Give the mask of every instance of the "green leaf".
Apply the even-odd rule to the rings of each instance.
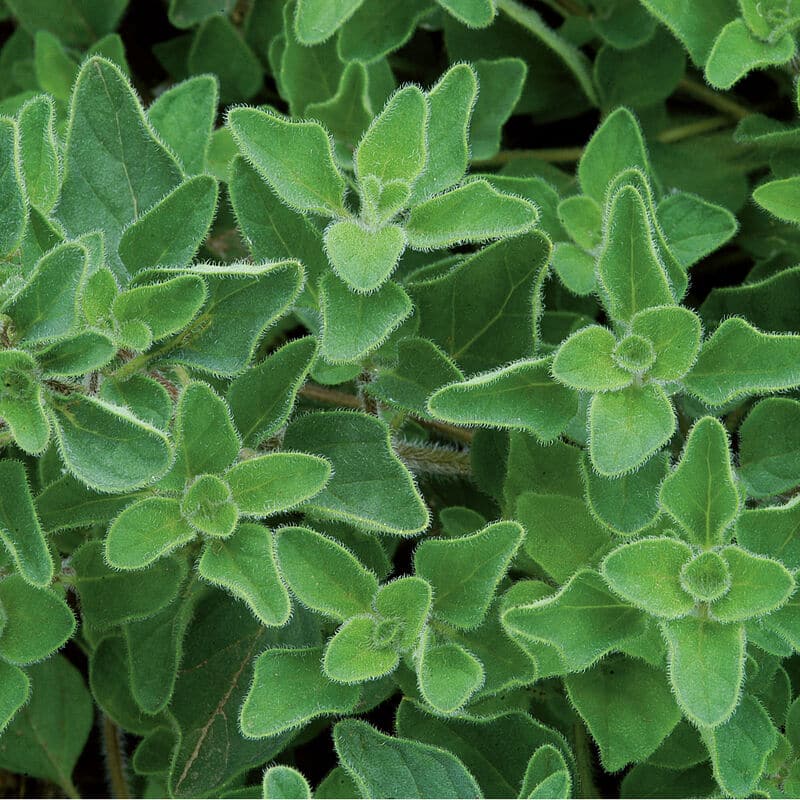
[[[432,590],[427,582],[415,576],[405,576],[393,580],[381,586],[375,596],[373,605],[377,613],[385,620],[396,623],[399,627],[395,643],[399,650],[412,650],[415,646],[431,609],[432,601]]]
[[[288,510],[315,497],[328,483],[332,472],[330,462],[323,458],[302,453],[271,453],[246,460],[231,467],[224,476],[230,488],[233,499],[243,516],[266,516]]]
[[[276,553],[281,574],[299,601],[313,610],[341,621],[356,615],[371,611],[373,599],[378,587],[376,576],[364,567],[357,558],[336,541],[308,528],[296,527],[285,527],[276,532]]]
[[[194,325],[175,342],[176,346],[165,355],[166,360],[187,365],[215,375],[234,376],[243,371],[248,365],[263,334],[288,308],[298,296],[303,284],[303,269],[296,261],[279,261],[260,264],[230,264],[222,266],[211,264],[199,264],[186,271],[173,270],[179,274],[190,274],[204,278],[209,288],[208,299]],[[163,275],[171,275],[171,270],[164,270]]]
[[[63,598],[49,589],[35,587],[28,583],[19,575],[12,575],[0,581],[0,605],[6,622],[0,631],[0,658],[17,665],[24,665],[43,660],[64,645],[75,631],[75,618]]]
[[[524,532],[520,524],[513,522],[497,522],[472,535],[455,539],[429,539],[422,542],[414,553],[415,573],[432,584],[434,599],[433,614],[457,628],[474,628],[482,622],[490,605],[498,584],[505,573],[522,540]]]
[[[309,211],[326,215],[344,214],[345,182],[333,159],[331,139],[321,125],[311,122],[288,122],[274,115],[250,108],[234,108],[228,114],[228,124],[242,153],[285,203],[300,211]]]
[[[532,754],[525,776],[519,798],[567,798],[571,796],[572,790],[572,780],[565,761],[560,751],[551,745],[542,745]]]
[[[60,454],[67,468],[77,477],[91,488],[109,492],[120,492],[138,488],[154,481],[166,471],[172,461],[172,450],[166,435],[161,431],[135,417],[126,410],[89,396],[73,394],[64,397],[51,395],[49,403],[55,427]]]
[[[445,275],[410,284],[409,291],[420,318],[420,335],[430,338],[455,360],[467,374],[488,370],[521,358],[529,358],[538,346],[538,318],[541,308],[541,287],[545,279],[551,251],[549,240],[538,232],[493,244],[466,258]]]
[[[438,713],[444,715],[456,714],[469,700],[481,686],[484,680],[484,669],[482,663],[471,653],[460,645],[452,642],[436,643],[432,634],[428,634],[424,639],[418,659],[417,669],[420,692],[425,701]]]
[[[721,551],[721,555],[729,567],[731,578],[730,590],[722,597],[711,604],[711,614],[713,618],[725,623],[740,622],[775,611],[786,602],[796,589],[794,578],[780,562],[761,556],[754,555],[736,546],[728,546]]]
[[[261,623],[268,626],[283,626],[290,618],[291,606],[288,594],[278,574],[271,532],[262,526],[246,522],[239,526],[231,537],[207,542],[197,567],[199,573],[206,581],[222,587],[244,602]]]
[[[636,119],[626,108],[619,108],[607,117],[593,135],[586,146],[579,162],[577,172],[580,184],[584,192],[600,204],[604,203],[609,185],[617,175],[627,169],[635,167],[647,174],[649,165],[640,128]]]
[[[552,366],[552,373],[557,380],[574,389],[596,392],[620,389],[630,385],[633,381],[632,375],[626,370],[620,367],[615,359],[616,339],[612,332],[600,325],[591,325],[574,333],[565,340],[556,352]]]
[[[312,647],[300,649],[274,649],[265,651],[255,661],[253,682],[242,707],[240,718],[241,729],[245,736],[252,738],[271,737],[305,724],[315,718],[331,714],[345,714],[354,711],[360,696],[360,689],[354,685],[332,683],[323,673],[321,665],[322,648]]]
[[[593,256],[579,247],[566,242],[558,242],[553,251],[552,267],[565,287],[574,294],[584,296],[592,294],[596,289],[595,260]]]
[[[623,656],[608,659],[585,672],[570,675],[564,680],[570,700],[584,720],[598,745],[603,765],[608,772],[617,772],[629,763],[643,761],[651,755],[681,719],[681,712],[673,697],[664,671],[653,667],[642,661]]]
[[[593,515],[616,532],[628,535],[640,532],[652,523],[657,517],[660,511],[658,503],[658,488],[664,477],[668,463],[667,457],[653,457],[636,471],[616,478],[607,478],[599,475],[593,471],[587,457],[582,462],[582,472],[586,493],[587,502]]]
[[[185,181],[142,214],[122,233],[118,247],[119,255],[129,274],[134,275],[143,269],[159,266],[184,267],[190,264],[207,235],[217,209],[218,187],[216,180],[208,175],[199,175]],[[175,219],[181,219],[181,225],[175,226]]]
[[[33,66],[36,79],[40,87],[53,96],[56,101],[69,102],[72,87],[79,68],[79,64],[75,57],[71,55],[57,36],[45,30],[36,30],[34,40],[34,62]]]
[[[427,409],[433,417],[457,424],[480,425],[521,430],[534,434],[544,441],[554,440],[578,412],[578,398],[575,392],[553,380],[550,374],[550,358],[517,362],[510,366],[441,388],[428,398]]]
[[[683,587],[680,578],[682,569],[692,558],[692,549],[679,539],[664,538],[646,538],[622,545],[608,555],[603,562],[601,569],[603,575],[612,590],[627,601],[655,616],[668,619],[676,619],[686,616],[695,606],[694,600]]]
[[[205,169],[213,128],[217,112],[219,90],[217,79],[210,75],[197,75],[171,87],[159,95],[147,110],[147,116],[157,133],[179,158],[184,169],[188,175],[196,175]]]
[[[105,544],[105,557],[109,565],[117,569],[130,570],[143,568],[170,552],[192,540],[197,534],[181,514],[180,502],[174,498],[149,497],[130,504],[110,525]]]
[[[500,149],[502,130],[504,124],[512,114],[522,92],[528,72],[526,62],[518,58],[501,58],[494,60],[479,59],[474,64],[480,88],[473,116],[473,122],[470,128],[471,157],[474,161],[493,158]]]
[[[308,46],[318,44],[324,41],[334,34],[341,26],[363,4],[364,0],[335,0],[331,3],[327,0],[298,0],[295,12],[295,32],[300,43]]]
[[[770,181],[759,186],[753,191],[753,199],[763,208],[780,219],[795,223],[800,222],[800,207],[797,203],[796,198],[800,178],[792,177],[785,179]]]
[[[363,225],[355,220],[348,219],[335,222],[325,230],[325,244],[327,255],[336,274],[355,291],[362,293],[371,293],[384,284],[396,267],[406,245],[406,235],[399,225],[390,225],[374,230]]]
[[[60,188],[60,161],[55,129],[55,110],[53,102],[47,95],[41,95],[33,98],[22,106],[18,114],[19,153],[24,181],[25,190],[29,203],[44,214],[48,214],[55,206]],[[3,212],[13,220],[13,213],[7,209]],[[8,202],[13,203],[13,189]]]
[[[114,30],[128,4],[128,0],[109,0],[109,2],[99,3],[89,0],[75,0],[66,8],[57,0],[45,0],[32,5],[22,0],[12,0],[6,4],[22,25],[31,32],[44,29],[56,34],[65,42],[73,46],[87,46],[101,36]]]
[[[111,339],[104,335],[95,331],[84,331],[50,345],[38,353],[38,363],[46,376],[81,376],[100,369],[110,363],[118,352]]]
[[[32,685],[31,699],[15,718],[0,741],[0,765],[3,769],[57,783],[65,793],[76,794],[71,776],[93,727],[94,716],[91,698],[79,671],[63,656],[56,656],[43,663],[33,665],[27,669]]]
[[[685,308],[677,306],[665,306],[643,310],[637,313],[631,321],[631,332],[647,339],[653,344],[656,356],[655,361],[647,373],[651,379],[669,381],[681,379],[695,362],[699,351],[702,330],[700,321],[696,314]]]
[[[586,504],[582,499],[553,494],[525,491],[518,496],[514,513],[515,518],[525,527],[526,535],[523,546],[527,554],[547,573],[562,585],[580,568],[596,566],[599,560],[611,547],[611,538],[608,531],[592,517]],[[566,537],[562,534],[565,529],[571,533]]]
[[[378,419],[362,414],[339,411],[308,414],[293,421],[285,433],[284,448],[314,453],[329,460],[334,467],[330,483],[304,508],[316,514],[346,521],[363,528],[402,535],[414,535],[428,526],[428,511],[408,471],[391,449],[388,427]]]
[[[186,563],[173,556],[163,558],[145,570],[134,572],[115,570],[108,566],[104,560],[102,542],[93,539],[81,546],[72,556],[72,566],[75,571],[75,585],[81,600],[81,609],[84,623],[95,629],[105,629],[129,622],[148,618],[159,612],[175,598],[186,573]]]
[[[208,536],[224,538],[231,535],[238,520],[239,510],[232,498],[232,492],[227,483],[215,475],[201,475],[187,486],[180,504],[180,512],[183,519],[195,530]]]
[[[589,450],[592,464],[599,474],[606,477],[617,476],[636,469],[668,442],[676,427],[675,415],[670,400],[661,386],[654,384],[631,386],[619,391],[593,395],[589,410]]]
[[[709,405],[719,405],[744,395],[778,391],[800,385],[800,337],[791,335],[778,335],[762,333],[741,319],[732,318],[724,321],[704,344],[696,363],[684,380],[687,389]],[[747,371],[740,369],[743,363],[750,365]]]
[[[603,211],[600,204],[587,194],[571,195],[560,201],[557,208],[558,219],[575,243],[585,251],[594,251],[602,242]]]
[[[427,130],[427,144],[428,156],[424,171],[417,179],[414,185],[410,205],[415,205],[421,200],[450,188],[460,182],[467,170],[470,149],[468,138],[472,140],[472,148],[474,156],[475,122],[470,123],[478,94],[478,83],[474,69],[469,64],[456,64],[447,71],[427,94],[429,110],[429,122]]]
[[[531,603],[507,608],[502,615],[503,624],[511,635],[535,642],[543,642],[556,648],[565,672],[577,672],[588,668],[606,653],[617,648],[622,643],[635,638],[644,632],[647,618],[636,608],[616,598],[606,587],[601,577],[595,572],[584,570],[577,572],[559,592]]]
[[[481,28],[490,25],[494,18],[496,12],[494,0],[436,0],[440,5],[460,22],[468,27],[475,28]]]
[[[395,366],[384,366],[377,371],[377,376],[364,388],[368,394],[385,403],[410,412],[424,418],[430,417],[427,407],[428,398],[438,389],[445,384],[463,380],[463,374],[447,356],[430,340],[422,338],[402,338],[397,345],[397,362]]]
[[[232,0],[170,0],[169,4],[168,15],[170,22],[177,28],[190,28],[215,13],[225,13],[231,10],[233,4]]]
[[[2,218],[0,225],[0,254],[5,257],[14,252],[21,243],[27,219],[27,200],[24,181],[22,157],[16,123],[10,119],[1,119],[0,124],[0,155],[6,167],[0,177],[0,191],[3,197]]]
[[[418,87],[411,85],[400,89],[388,100],[385,107],[374,119],[355,151],[354,163],[358,180],[370,175],[377,177],[383,184],[396,180],[402,180],[412,184],[424,169],[427,159],[427,130],[429,109],[427,97]]]
[[[263,796],[266,800],[294,798],[298,800],[311,800],[311,790],[304,776],[294,768],[282,765],[277,765],[268,768],[264,773],[263,782]]]
[[[2,310],[14,321],[16,339],[27,344],[34,344],[60,338],[71,332],[77,321],[79,288],[85,277],[88,264],[88,252],[80,243],[64,243],[51,250],[39,261],[24,288]]]
[[[4,460],[0,462],[0,485],[4,486],[0,499],[0,539],[11,556],[22,578],[35,586],[43,587],[49,585],[54,575],[54,567],[52,558],[35,510],[28,481],[23,464],[17,461]]]
[[[333,274],[327,274],[320,283],[320,300],[323,323],[321,343],[321,353],[327,361],[335,364],[359,360],[382,344],[388,337],[412,312],[412,302],[402,287],[393,282],[387,282],[376,292],[370,295],[356,294]]]
[[[752,552],[767,555],[780,561],[791,570],[800,569],[800,538],[797,534],[800,530],[800,500],[794,498],[783,505],[744,509],[736,524],[736,539],[738,544]]]
[[[124,229],[172,190],[181,180],[181,170],[175,159],[156,137],[128,80],[115,64],[95,56],[84,63],[77,78],[72,95],[69,127],[67,133],[62,191],[58,206],[58,217],[70,235],[76,236],[99,229],[104,232],[106,249],[113,272],[124,277],[126,271],[117,254],[117,246]]]
[[[323,659],[323,670],[327,678],[337,683],[354,684],[377,679],[394,671],[399,663],[399,655],[392,639],[392,634],[397,634],[397,623],[380,621],[368,615],[350,617],[327,643]]]
[[[745,644],[744,628],[739,625],[725,625],[707,618],[689,616],[682,619],[662,623],[662,631],[668,646],[668,674],[677,701],[687,718],[696,725],[714,727],[729,719],[739,701],[740,691],[744,674]]]
[[[699,602],[712,602],[717,600],[730,590],[732,581],[730,569],[726,560],[716,551],[706,550],[697,554],[682,566],[680,574],[680,582],[682,587]]]
[[[30,682],[25,672],[12,664],[2,661],[0,665],[0,701],[0,734],[4,731],[6,727],[16,714],[18,710],[26,704],[30,695]],[[3,759],[5,739],[0,741],[0,760]]]
[[[50,424],[42,406],[42,388],[35,374],[36,362],[25,352],[14,350],[0,351],[0,414],[5,421],[19,447],[26,452],[39,455],[46,447],[50,437]]]
[[[478,243],[512,236],[529,231],[536,224],[539,215],[535,206],[526,200],[499,192],[486,180],[478,179],[424,201],[412,208],[405,227],[409,245],[413,248],[424,250],[448,247],[460,243]]]
[[[317,354],[317,343],[314,337],[309,336],[291,341],[269,355],[259,364],[243,373],[232,382],[228,390],[227,398],[232,414],[245,446],[254,447],[271,436],[287,422],[295,402],[299,390],[304,381]]]
[[[680,461],[672,473],[665,479],[660,492],[660,503],[684,530],[692,542],[708,548],[724,542],[726,531],[738,516],[740,499],[734,479],[726,431],[720,422],[711,417],[704,417],[695,424],[689,434]]]
[[[768,756],[777,744],[778,734],[769,717],[759,701],[749,694],[745,694],[732,717],[722,725],[703,731],[703,737],[712,761],[714,776],[725,793],[731,796],[744,797],[753,794],[765,769]]]
[[[638,191],[633,186],[624,186],[612,197],[607,213],[606,239],[597,266],[599,279],[607,296],[608,311],[615,321],[629,321],[637,312],[650,307],[673,304],[674,300],[663,265],[657,252],[645,203]]]
[[[354,779],[360,791],[366,796],[377,798],[401,796],[411,798],[433,797],[446,798],[476,798],[481,796],[480,789],[472,776],[458,759],[446,750],[410,740],[390,737],[380,733],[365,722],[352,719],[337,723],[334,728],[334,742],[341,764]]]
[[[750,32],[742,19],[736,19],[726,25],[720,32],[709,54],[705,69],[705,77],[714,88],[723,90],[729,89],[749,72],[754,69],[783,64],[790,60],[795,54],[795,43],[792,35],[786,34],[772,44],[761,41]]]

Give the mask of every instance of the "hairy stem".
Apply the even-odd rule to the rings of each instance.
[[[736,119],[741,119],[754,113],[729,96],[715,91],[704,84],[691,78],[685,77],[679,82],[679,88],[688,95],[723,113]]]
[[[394,440],[394,450],[398,456],[412,472],[417,473],[454,477],[469,477],[471,473],[470,454],[468,450],[457,449],[448,446],[415,444],[404,440]]]
[[[108,717],[104,715],[102,721],[102,736],[109,779],[109,786],[112,797],[124,799],[132,797],[129,786],[128,781],[122,737],[122,733],[116,724]]]

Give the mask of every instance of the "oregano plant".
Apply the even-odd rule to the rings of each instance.
[[[800,794],[800,142],[798,75],[799,0],[356,0],[0,0],[0,794],[11,797],[346,798],[794,797]]]

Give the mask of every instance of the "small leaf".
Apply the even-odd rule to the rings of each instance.
[[[310,211],[324,215],[343,214],[345,183],[334,162],[331,141],[321,125],[311,122],[287,122],[275,115],[251,108],[234,108],[228,114],[228,124],[242,153],[285,203],[300,211]]]
[[[379,288],[392,274],[406,246],[406,238],[403,229],[396,225],[390,225],[374,230],[365,227],[355,220],[341,220],[334,223],[325,230],[325,247],[332,266],[337,275],[353,289],[361,293],[369,293]]]
[[[313,610],[341,621],[356,615],[370,612],[378,584],[374,574],[367,570],[353,555],[337,542],[308,528],[288,527],[279,529],[276,533],[276,553],[281,574],[299,601]]]
[[[381,586],[374,598],[374,608],[383,619],[396,622],[400,627],[397,639],[397,648],[401,650],[412,650],[415,646],[431,609],[432,601],[432,591],[430,585],[422,579],[415,576],[405,576],[393,580]]]
[[[671,402],[661,386],[654,384],[640,386],[631,386],[618,391],[594,395],[589,408],[590,454],[592,464],[599,474],[608,477],[617,476],[636,469],[668,442],[675,429],[676,421]]]
[[[359,180],[370,174],[378,178],[384,183],[400,179],[411,184],[421,174],[427,160],[427,130],[429,109],[427,97],[418,87],[411,85],[400,89],[388,100],[385,107],[375,118],[357,147],[354,157],[356,173]]]
[[[730,569],[727,562],[717,551],[707,550],[697,554],[682,566],[680,574],[680,582],[682,587],[699,602],[714,602],[730,591],[732,581]]]
[[[73,394],[66,397],[51,396],[49,402],[55,426],[60,453],[68,469],[91,488],[109,492],[121,492],[137,488],[152,482],[165,472],[172,459],[171,447],[164,433],[135,417],[126,410],[89,396]]]
[[[111,362],[116,355],[117,349],[111,339],[104,335],[95,331],[88,330],[56,342],[37,353],[37,360],[45,376],[59,376],[64,377],[81,376],[102,368]]]
[[[724,542],[726,531],[738,516],[740,499],[734,480],[727,436],[723,425],[711,417],[704,417],[696,423],[689,434],[680,460],[674,471],[665,479],[660,492],[660,503],[688,535],[689,540],[706,548]]]
[[[268,649],[256,659],[253,681],[241,710],[240,723],[243,734],[250,738],[271,737],[303,725],[315,718],[331,714],[346,714],[354,710],[361,695],[358,686],[333,683],[324,676],[321,666],[322,648]]]
[[[728,720],[738,703],[744,673],[745,633],[741,625],[725,625],[706,618],[689,616],[682,619],[662,623],[662,631],[668,645],[668,673],[678,703],[689,720],[699,726],[716,726]]]
[[[206,542],[197,570],[200,575],[209,582],[220,586],[245,602],[259,621],[266,626],[282,626],[288,621],[292,609],[288,594],[278,574],[271,531],[261,526],[249,522],[240,525],[230,538]]]
[[[460,22],[468,27],[475,28],[480,28],[488,26],[494,18],[496,12],[494,0],[436,0],[439,4]]]
[[[391,632],[397,633],[397,623],[378,621],[369,615],[350,617],[327,643],[323,659],[323,671],[328,678],[338,683],[353,684],[374,680],[393,672],[399,663],[399,654],[391,639]]]
[[[173,413],[173,401],[165,387],[154,379],[142,374],[137,374],[123,380],[107,377],[102,383],[99,396],[112,404],[127,407],[140,419],[158,428],[167,429]]]
[[[646,538],[622,545],[608,555],[603,562],[601,569],[603,576],[613,591],[629,602],[656,616],[668,619],[680,618],[691,612],[695,604],[693,599],[683,587],[680,578],[682,569],[692,558],[692,549],[679,539],[664,538]]]
[[[17,132],[17,126],[13,120],[4,118],[0,122],[0,157],[6,166],[0,178],[0,194],[4,199],[3,219],[0,228],[0,254],[4,257],[14,252],[20,244],[25,230],[27,216],[26,199],[20,149]]]
[[[484,680],[484,667],[474,655],[458,644],[451,642],[437,644],[430,633],[424,640],[419,657],[417,668],[420,691],[423,698],[436,712],[445,715],[455,714],[464,706],[480,687]]]
[[[512,114],[521,96],[528,72],[527,64],[520,58],[499,58],[495,60],[477,59],[474,64],[480,88],[470,128],[471,157],[474,161],[493,158],[500,149],[503,126]]]
[[[424,201],[412,209],[405,227],[409,245],[416,249],[427,250],[447,247],[460,243],[478,243],[512,236],[529,231],[536,224],[539,215],[535,206],[526,200],[499,192],[486,180],[478,179]]]
[[[42,387],[35,373],[37,365],[33,358],[27,353],[17,350],[5,350],[0,353],[0,414],[8,426],[18,446],[27,453],[38,454],[44,451],[50,439],[50,423],[45,413],[42,403]]]
[[[552,371],[555,378],[571,388],[593,392],[620,389],[631,384],[633,380],[631,374],[616,363],[614,355],[617,342],[613,334],[606,328],[596,325],[591,325],[574,333],[562,343],[555,355],[552,366]]]
[[[755,329],[742,319],[731,318],[724,321],[704,344],[695,365],[685,378],[684,383],[687,389],[709,405],[720,405],[738,397],[750,394],[770,393],[800,385],[800,336],[766,334]],[[751,365],[745,373],[740,369],[743,363]]]
[[[420,544],[414,554],[415,573],[432,584],[434,599],[433,614],[457,628],[473,628],[480,624],[486,614],[498,584],[505,573],[523,538],[523,528],[515,522],[497,522],[472,535],[455,539],[427,539]]]
[[[295,13],[295,31],[299,42],[307,46],[318,44],[324,41],[334,34],[349,17],[363,4],[364,0],[315,0],[298,0]]]
[[[25,189],[30,204],[47,215],[53,208],[57,200],[60,187],[60,162],[55,130],[55,111],[53,101],[45,95],[33,98],[22,106],[18,114],[19,149]],[[5,214],[11,216],[7,208]]]
[[[43,660],[64,645],[74,632],[76,623],[72,612],[62,597],[49,589],[34,587],[18,575],[12,575],[0,581],[0,608],[4,614],[5,624],[0,630],[0,659],[18,665],[24,665]]]
[[[537,798],[569,798],[572,793],[572,780],[564,758],[560,751],[551,745],[542,745],[532,755],[526,771],[519,797],[528,799]]]
[[[434,797],[441,798],[477,798],[481,796],[480,789],[472,776],[458,759],[446,750],[410,740],[386,736],[360,720],[351,719],[337,723],[334,728],[334,743],[342,766],[353,776],[360,791],[366,796],[377,798],[401,797],[414,798]]]
[[[30,682],[25,672],[12,664],[2,661],[0,665],[0,733],[2,733],[21,707],[28,701],[30,694]],[[4,742],[0,742],[0,761],[4,755]]]
[[[510,366],[441,388],[430,397],[427,405],[429,413],[436,418],[458,424],[481,425],[522,430],[534,434],[544,441],[550,441],[559,435],[578,411],[578,398],[576,393],[554,381],[550,375],[550,359],[539,359],[519,362]]]
[[[399,460],[391,448],[388,428],[377,418],[362,414],[339,411],[308,414],[293,421],[287,429],[284,441],[285,448],[312,452],[329,460],[333,466],[333,474],[327,486],[304,507],[326,517],[343,520],[362,528],[401,535],[414,535],[428,526],[428,511],[407,469]]]
[[[228,484],[215,475],[201,475],[187,486],[180,504],[180,512],[184,521],[197,531],[211,537],[225,538],[231,535],[238,520],[239,510],[232,498],[232,493]]]
[[[648,376],[656,380],[673,381],[683,377],[695,361],[699,351],[702,330],[700,321],[696,315],[688,309],[676,306],[666,306],[643,310],[636,314],[631,321],[631,332],[647,339],[653,344],[656,356],[655,363],[648,369]]]
[[[49,585],[53,578],[54,572],[53,560],[37,516],[24,467],[21,462],[3,459],[0,463],[0,484],[4,488],[0,497],[0,539],[11,556],[22,578],[35,586],[43,587]]]
[[[265,772],[263,778],[263,799],[268,800],[311,800],[311,790],[305,777],[296,769],[282,765],[277,765],[268,768]]]
[[[764,554],[780,561],[788,568],[794,571],[800,568],[800,503],[800,499],[794,498],[784,505],[755,508],[745,508],[736,523],[736,540],[738,544],[754,553]]]
[[[315,497],[327,485],[332,473],[330,462],[323,458],[302,453],[268,453],[249,459],[231,467],[224,477],[230,487],[233,499],[243,516],[266,516],[288,510]]]

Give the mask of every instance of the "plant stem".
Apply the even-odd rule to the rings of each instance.
[[[104,715],[102,721],[102,735],[112,797],[119,798],[124,800],[132,797],[128,783],[121,731],[111,719]]]
[[[716,115],[701,120],[667,129],[662,131],[656,136],[656,140],[661,143],[667,144],[680,141],[727,127],[731,125],[731,118],[723,115]]]
[[[404,440],[394,440],[394,450],[398,456],[412,472],[453,477],[469,477],[471,473],[470,451],[444,446],[415,444]]]
[[[594,782],[594,768],[592,755],[585,727],[581,722],[577,721],[574,725],[575,753],[579,785],[577,789],[581,798],[597,798],[601,796]]]
[[[727,96],[711,89],[706,85],[691,78],[684,77],[679,84],[679,88],[689,95],[711,107],[723,113],[736,119],[742,119],[753,113],[743,105]]]

